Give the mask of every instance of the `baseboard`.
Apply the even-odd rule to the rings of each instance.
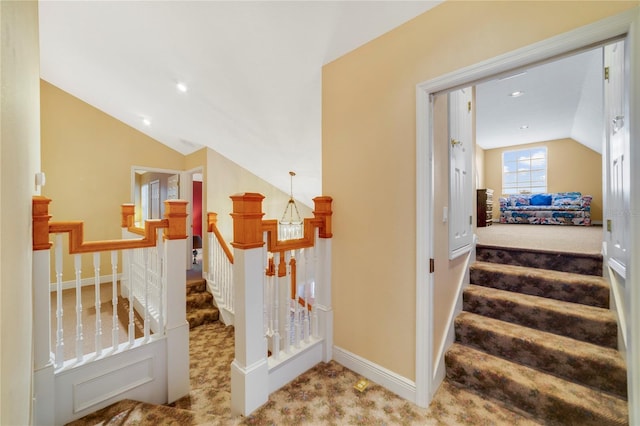
[[[416,383],[412,381],[370,361],[339,347],[333,346],[333,360],[355,372],[382,386],[401,397],[415,403],[416,399]]]
[[[75,288],[76,286],[76,280],[70,280],[68,281],[62,281],[62,288],[63,290]],[[93,277],[81,279],[81,287],[91,286],[95,285],[95,278]],[[113,275],[109,274],[111,275],[106,275],[100,276],[100,284],[111,283],[112,281]],[[50,283],[50,292],[56,291],[57,285],[54,281],[53,283]],[[121,279],[121,274],[117,274],[117,280],[120,281]]]

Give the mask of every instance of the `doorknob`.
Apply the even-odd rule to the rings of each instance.
[[[454,147],[458,145],[462,146],[462,142],[458,140],[456,140],[453,138],[452,137],[450,142],[452,147],[453,146]]]

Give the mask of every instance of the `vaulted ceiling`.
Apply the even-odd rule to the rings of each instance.
[[[263,179],[288,192],[290,170],[296,171],[296,196],[311,205],[311,198],[321,193],[321,70],[322,66],[437,5],[441,1],[136,1],[74,2],[46,0],[40,2],[40,41],[42,78],[181,153],[188,154],[204,147],[210,147]],[[477,141],[485,148],[535,141],[571,137],[597,150],[596,132],[591,129],[602,103],[596,84],[594,91],[589,91],[602,67],[590,68],[600,60],[593,53],[569,58],[563,65],[546,65],[554,69],[532,68],[525,74],[513,78],[486,82],[478,87]],[[517,90],[524,91],[524,96],[513,98],[507,95]],[[528,124],[526,131],[519,127]]]

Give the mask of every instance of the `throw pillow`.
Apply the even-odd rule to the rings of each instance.
[[[530,199],[530,204],[533,206],[551,206],[552,202],[552,196],[549,194],[541,193],[543,194],[537,194],[533,195]]]

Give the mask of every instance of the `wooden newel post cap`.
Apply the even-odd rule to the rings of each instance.
[[[126,203],[121,205],[121,228],[128,228],[133,226],[134,221],[135,209],[135,204]]]
[[[244,193],[230,196],[233,203],[233,211],[231,215],[233,219],[233,242],[230,243],[234,248],[243,249],[248,249],[260,247],[264,245],[263,237],[262,220],[264,214],[262,211],[262,201],[265,197],[261,194],[257,193]]]
[[[212,226],[213,224],[217,224],[217,213],[213,212],[209,212],[208,214],[207,212],[207,230],[208,232],[212,232],[213,228]]]
[[[322,224],[319,228],[319,238],[332,238],[332,197],[328,196],[320,196],[313,199],[315,205],[313,213],[315,218],[321,220]]]
[[[187,239],[187,215],[186,211],[188,202],[184,200],[171,199],[173,200],[165,200],[165,212],[164,216],[169,222],[169,227],[164,229],[164,237],[169,240],[178,239]]]
[[[49,221],[51,217],[49,214],[48,207],[51,200],[43,196],[33,196],[32,201],[32,250],[45,250],[50,249],[51,245],[52,245],[49,240]]]

